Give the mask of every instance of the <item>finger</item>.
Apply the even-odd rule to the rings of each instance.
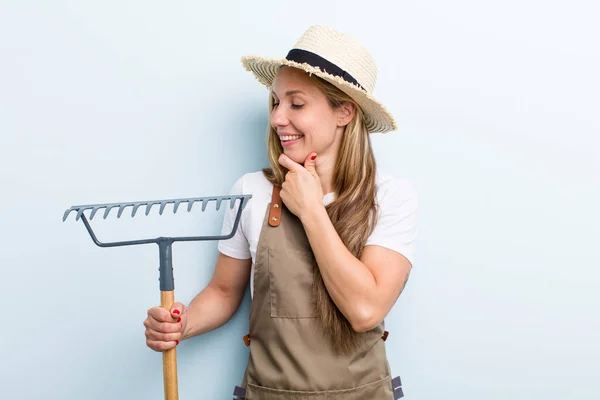
[[[182,336],[182,332],[168,333],[164,333],[156,331],[152,329],[146,329],[145,335],[148,340],[157,341],[169,342],[170,341],[179,341]]]
[[[316,173],[316,161],[317,153],[313,152],[312,152],[307,155],[307,156],[304,163],[304,168],[308,170],[309,172]]]
[[[280,164],[289,170],[294,172],[298,170],[303,168],[301,165],[295,162],[287,156],[285,154],[281,154],[278,160]]]
[[[172,305],[171,310],[171,316],[177,320],[180,320],[180,318],[186,311],[186,306],[179,302],[177,302]]]
[[[156,320],[152,318],[149,318],[144,321],[144,325],[146,328],[154,330],[158,332],[167,333],[171,333],[180,332],[182,329],[182,322],[161,322]]]
[[[173,322],[173,317],[169,311],[161,307],[153,307],[148,310],[148,316],[158,321],[163,322]]]
[[[156,341],[148,340],[147,338],[146,342],[147,346],[151,348],[153,350],[160,352],[172,349],[173,348],[179,343],[175,341],[166,342],[160,341]]]

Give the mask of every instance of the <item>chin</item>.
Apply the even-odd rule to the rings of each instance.
[[[301,164],[303,164],[305,160],[308,155],[308,152],[292,151],[284,150],[284,154],[295,162]]]

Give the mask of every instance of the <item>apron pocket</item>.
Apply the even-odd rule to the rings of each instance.
[[[268,388],[252,384],[248,384],[245,400],[328,400],[326,392],[314,392],[296,391],[284,390]],[[368,399],[371,400],[377,400],[375,399]]]
[[[379,380],[350,389],[321,391],[302,391],[275,389],[261,386],[249,383],[246,389],[246,400],[394,400],[391,379],[391,375]]]
[[[298,250],[282,249],[277,248],[268,250],[268,263],[270,286],[269,284],[271,309],[271,317],[280,318],[315,318],[312,294],[314,255],[310,252]]]
[[[388,376],[380,380],[348,390],[330,391],[328,394],[327,400],[363,400],[367,399],[372,400],[394,400],[393,390],[391,380],[391,376]]]

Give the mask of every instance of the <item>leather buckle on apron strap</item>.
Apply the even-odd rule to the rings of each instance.
[[[384,340],[385,342],[388,337],[389,333],[388,331],[384,331],[384,332],[381,338],[382,338],[383,342]]]
[[[233,394],[233,396],[237,396],[232,400],[245,400],[246,393],[246,389],[242,387],[236,386],[235,386]]]
[[[392,384],[394,396],[394,400],[398,400],[404,396],[403,391],[401,385],[402,385],[401,381],[400,376],[396,377],[392,379]]]
[[[269,215],[269,225],[273,227],[277,227],[280,223],[282,211],[282,201],[280,196],[280,192],[281,188],[274,185],[272,194],[272,198],[271,203]]]
[[[243,337],[243,340],[246,346],[249,346],[250,344],[250,338],[249,334],[248,334]]]

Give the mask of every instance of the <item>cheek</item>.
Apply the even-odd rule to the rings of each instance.
[[[336,125],[332,113],[323,112],[319,113],[314,113],[307,115],[297,121],[297,129],[306,135],[311,141],[326,142],[331,141],[336,129]]]
[[[333,121],[331,115],[323,114],[311,121],[307,142],[316,147],[321,147],[314,150],[323,150],[331,145],[335,142],[336,129],[336,125]]]

